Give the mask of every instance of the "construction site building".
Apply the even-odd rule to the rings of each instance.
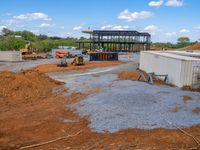
[[[85,47],[85,44],[89,44],[90,50],[101,50],[105,52],[137,52],[145,50],[150,50],[151,39],[151,35],[148,33],[143,33],[136,31],[123,31],[105,30],[85,30],[81,32],[91,35],[90,36],[89,40],[79,41],[77,42],[80,49]]]

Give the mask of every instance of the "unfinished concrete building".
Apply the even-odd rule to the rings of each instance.
[[[145,50],[150,50],[151,39],[151,35],[148,33],[141,33],[137,31],[123,31],[105,30],[86,30],[81,32],[91,35],[90,36],[89,40],[85,41],[78,41],[79,48],[84,48],[85,46],[85,44],[89,44],[90,50],[101,49],[105,52],[137,52]]]

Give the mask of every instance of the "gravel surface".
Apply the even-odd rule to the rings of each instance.
[[[90,127],[94,130],[98,132],[108,131],[111,132],[115,132],[121,129],[134,128],[154,129],[155,128],[172,128],[165,121],[169,121],[179,126],[188,127],[195,125],[200,123],[200,115],[192,112],[196,107],[200,107],[200,93],[179,90],[178,88],[163,86],[162,87],[135,81],[118,81],[113,84],[113,86],[105,90],[100,93],[93,95],[80,103],[76,107],[80,115],[85,116],[89,116],[91,122]],[[188,95],[192,97],[192,100],[187,102],[187,103],[183,101],[181,96]],[[178,110],[175,109],[178,108]]]
[[[178,88],[166,86],[158,86],[136,81],[128,81],[130,80],[123,81],[117,80],[117,74],[113,74],[122,70],[126,71],[132,68],[132,69],[137,68],[137,63],[132,62],[127,64],[118,66],[101,68],[91,69],[80,72],[51,73],[50,76],[58,80],[65,82],[69,93],[74,92],[78,92],[87,93],[95,89],[102,89],[96,93],[91,92],[91,96],[77,104],[72,106],[77,108],[77,112],[84,117],[88,116],[91,122],[90,126],[94,131],[101,132],[107,131],[111,132],[115,132],[121,129],[134,128],[152,129],[157,128],[174,128],[165,121],[169,121],[179,126],[184,127],[189,127],[200,123],[200,114],[193,113],[193,110],[198,107],[200,107],[200,93],[187,91],[183,91]],[[187,101],[183,101],[182,96],[187,95],[192,97],[192,100]],[[97,73],[107,69],[112,67],[112,70],[104,73]],[[95,73],[93,74],[88,74],[86,73]]]

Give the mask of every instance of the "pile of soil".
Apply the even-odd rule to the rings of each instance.
[[[192,99],[192,97],[187,95],[183,95],[182,98],[185,103],[188,101],[191,101]]]
[[[66,106],[66,105],[78,102],[88,96],[87,94],[75,93],[69,96],[63,96],[63,92],[67,93],[62,84],[49,78],[49,77],[36,71],[30,70],[18,73],[6,72],[0,73],[0,149],[3,150],[7,149],[11,150],[15,150],[24,146],[36,144],[52,140],[68,135],[72,135],[80,131],[82,132],[76,136],[41,146],[35,147],[34,150],[53,149],[61,150],[66,149],[81,149],[85,150],[92,149],[140,149],[144,150],[157,149],[191,149],[198,149],[196,144],[192,138],[184,134],[178,130],[162,129],[147,130],[139,129],[130,129],[124,130],[111,134],[107,132],[103,133],[97,133],[92,131],[88,126],[89,122],[87,118],[82,118],[71,108]],[[184,130],[185,130],[200,140],[200,126],[195,126]],[[72,119],[78,121],[64,122],[64,118],[68,120]]]
[[[121,80],[136,80],[134,81],[138,80],[140,75],[138,71],[134,71],[126,72],[128,71],[125,71],[118,73],[118,78]]]
[[[140,75],[139,71],[124,71],[119,73],[118,74],[118,78],[121,80],[130,80],[137,81],[139,79]],[[153,79],[155,84],[158,85],[165,85],[167,84],[163,81],[157,78],[155,78]],[[148,75],[144,72],[143,73],[146,79],[148,79]],[[142,80],[141,78],[140,81]]]
[[[200,107],[195,107],[197,108],[193,109],[193,113],[199,114],[200,112]]]
[[[0,136],[0,149],[15,149],[25,142],[29,141],[30,139],[33,141],[40,139],[42,139],[42,135],[45,138],[55,133],[56,134],[55,130],[60,128],[60,125],[54,122],[59,122],[58,118],[63,116],[64,108],[64,101],[59,101],[62,99],[58,93],[53,92],[54,89],[61,90],[62,84],[52,79],[45,75],[38,72],[29,70],[30,71],[26,71],[17,73],[9,72],[4,72],[0,73]],[[51,128],[55,125],[55,129]],[[48,129],[50,131],[48,134]]]
[[[196,43],[192,45],[185,48],[183,49],[186,50],[200,50],[200,43]]]
[[[181,88],[181,89],[185,91],[189,91],[200,92],[200,88],[196,89],[194,89],[190,86],[185,86]]]
[[[86,69],[90,69],[100,67],[104,67],[118,65],[125,64],[125,62],[117,61],[107,61],[105,62],[91,62],[84,65],[78,66],[68,65],[70,66],[64,67],[57,67],[57,65],[53,64],[48,64],[37,66],[39,67],[37,67],[33,69],[42,73],[55,72],[59,72],[71,70],[77,70]]]
[[[0,97],[5,100],[0,101],[0,105],[2,106],[5,104],[11,106],[11,105],[15,105],[20,101],[26,102],[28,103],[33,102],[39,99],[40,98],[44,98],[49,94],[52,92],[52,88],[57,85],[62,84],[52,79],[47,76],[36,71],[34,71],[28,70],[30,71],[26,71],[18,73],[14,73],[6,71],[7,72],[1,72],[0,75]]]

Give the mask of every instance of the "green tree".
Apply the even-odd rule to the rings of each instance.
[[[181,48],[191,45],[190,38],[188,37],[179,37],[177,40],[177,48]]]
[[[190,41],[189,37],[179,37],[177,40],[178,43],[190,43]]]
[[[2,35],[6,36],[13,35],[13,31],[6,28],[3,28],[1,32],[2,32]]]

